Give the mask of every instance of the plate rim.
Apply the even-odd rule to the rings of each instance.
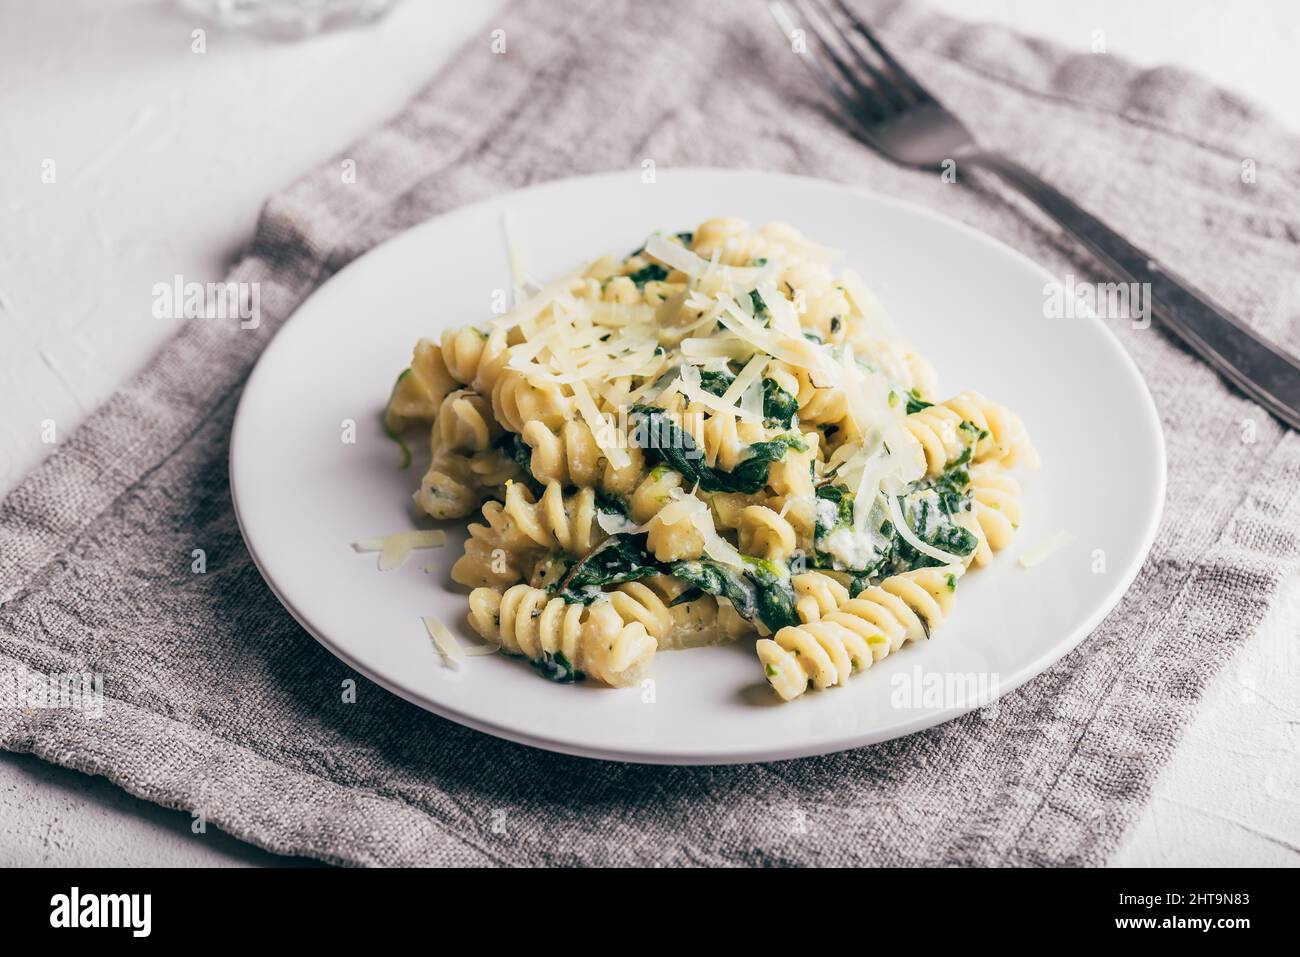
[[[1014,672],[1010,679],[1000,677],[995,698],[919,714],[881,734],[880,729],[837,738],[831,742],[740,750],[676,752],[585,746],[581,743],[500,725],[421,696],[362,664],[352,654],[317,630],[278,587],[256,548],[240,506],[236,460],[247,397],[276,342],[309,302],[318,296],[350,268],[412,232],[451,215],[465,214],[514,196],[628,177],[635,171],[613,170],[551,179],[483,197],[440,212],[403,229],[348,262],[299,302],[261,351],[241,389],[230,433],[227,470],[233,510],[242,540],[263,582],[300,627],[340,661],[396,696],[438,716],[474,730],[530,747],[587,759],[651,765],[714,766],[761,763],[832,754],[893,740],[948,722],[999,699],[1038,676],[1076,649],[1122,600],[1149,557],[1164,512],[1167,492],[1167,451],[1163,425],[1146,379],[1113,330],[1090,309],[1078,318],[1103,330],[1102,340],[1139,387],[1142,416],[1155,435],[1157,469],[1155,503],[1141,531],[1141,546],[1096,607],[1070,634]],[[784,181],[800,186],[843,190],[866,200],[894,207],[945,228],[952,228],[1031,269],[1047,282],[1059,281],[1051,271],[1022,251],[969,224],[907,199],[832,179],[745,167],[674,166],[660,168],[660,175],[755,177]]]

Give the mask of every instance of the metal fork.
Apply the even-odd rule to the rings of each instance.
[[[861,140],[896,162],[910,167],[939,170],[947,163],[991,171],[1029,198],[1126,282],[1148,284],[1151,316],[1238,388],[1291,428],[1300,429],[1300,362],[1250,330],[1243,322],[1212,304],[1207,297],[1033,173],[1001,153],[980,147],[964,124],[937,101],[887,50],[877,35],[841,0],[789,0],[807,25],[803,38],[815,37],[826,62],[813,53],[811,45],[794,43],[798,26],[782,0],[769,0],[769,10],[819,84],[834,98]]]

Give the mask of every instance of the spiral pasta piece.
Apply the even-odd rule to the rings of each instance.
[[[796,396],[799,409],[799,418],[802,423],[816,425],[841,424],[848,418],[849,412],[848,398],[843,391],[829,386],[818,386],[814,381],[811,372],[807,369],[800,368],[793,371],[800,388]]]
[[[431,430],[431,461],[413,498],[417,505],[433,518],[441,520],[466,517],[491,496],[498,494],[505,483],[520,475],[517,465],[497,449],[489,448],[471,453],[447,444],[442,439],[439,422],[435,420]]]
[[[672,600],[660,584],[651,580],[636,580],[620,584],[609,596],[612,605],[624,620],[639,622],[657,642],[667,637],[672,630],[673,616],[668,603]],[[661,579],[667,576],[654,576]]]
[[[530,542],[537,547],[550,550],[559,549],[571,555],[583,556],[606,537],[595,521],[595,492],[589,488],[580,489],[566,497],[559,483],[552,482],[547,484],[540,498],[536,501],[521,483],[511,483],[507,486],[502,513],[508,521],[503,538],[522,545]]]
[[[970,489],[972,500],[972,507],[969,519],[962,524],[975,535],[978,545],[970,560],[975,567],[986,565],[990,561],[993,553],[1002,550],[1010,544],[1022,519],[1019,482],[994,462],[972,467]]]
[[[814,432],[803,433],[802,439],[807,448],[803,452],[791,447],[781,460],[772,462],[769,466],[766,485],[778,496],[801,497],[811,497],[814,493],[814,484],[812,466],[819,454],[820,433]]]
[[[965,450],[968,444],[961,429],[963,418],[961,414],[945,404],[937,404],[907,415],[904,420],[904,426],[920,445],[926,458],[926,475],[935,476],[942,472],[950,461],[957,459]]]
[[[796,610],[801,622],[807,624],[820,619],[834,612],[851,597],[845,586],[831,577],[821,572],[807,572],[792,577],[792,584],[796,597]]]
[[[976,445],[972,458],[973,462],[997,462],[1005,468],[1013,468],[1021,464],[1032,468],[1038,466],[1038,456],[1019,417],[1004,406],[990,400],[978,393],[968,391],[946,401],[946,405],[984,433]]]
[[[841,343],[846,337],[850,305],[842,287],[834,281],[826,264],[815,260],[804,260],[782,271],[781,282],[790,289],[798,308],[801,308],[800,323],[802,328],[813,331],[825,342]]]
[[[441,446],[450,450],[477,452],[483,452],[490,448],[503,432],[492,415],[490,404],[484,397],[470,390],[461,389],[449,393],[442,401],[435,423]]]
[[[575,416],[572,398],[558,385],[540,380],[507,368],[502,370],[491,388],[492,409],[497,421],[509,431],[520,433],[528,422],[537,420],[552,430]]]
[[[614,495],[626,495],[632,493],[644,476],[644,455],[641,449],[625,441],[620,444],[628,456],[629,464],[617,469],[604,456],[589,426],[582,420],[569,420],[555,431],[539,420],[526,423],[520,434],[532,451],[530,465],[533,476],[543,483],[555,482],[564,486],[597,487]]]
[[[813,688],[822,689],[844,683],[854,671],[863,670],[911,640],[927,637],[951,610],[956,578],[965,570],[960,565],[915,570],[887,578],[878,586],[871,586],[819,619],[783,628],[771,639],[760,639],[755,646],[769,683],[781,698],[788,701]]]
[[[469,471],[469,460],[462,456],[442,458],[437,457],[423,476],[420,487],[413,495],[413,499],[422,510],[435,519],[442,520],[465,517],[473,512],[482,503],[482,496]]]
[[[484,587],[503,588],[527,580],[531,555],[526,551],[509,549],[500,543],[482,535],[485,525],[472,525],[462,554],[453,565],[451,575],[452,581],[470,588]],[[475,536],[475,528],[480,531],[480,536]]]
[[[627,497],[628,511],[633,521],[639,524],[645,524],[657,517],[661,510],[672,502],[674,491],[682,488],[682,478],[680,474],[663,466],[658,466],[645,475]]]
[[[545,591],[519,583],[501,592],[491,588],[476,588],[469,597],[469,620],[472,628],[485,639],[499,641],[504,650],[567,672],[568,681],[585,674],[616,688],[636,684],[648,669],[657,646],[640,621],[625,622],[609,601],[599,601],[589,606],[567,603],[561,598],[551,598]]]
[[[766,497],[765,504],[779,514],[794,530],[798,547],[806,552],[811,549],[815,534],[816,524],[816,498],[812,493],[801,490],[792,494]]]
[[[669,522],[656,515],[650,520],[647,530],[647,548],[659,562],[668,562],[697,559],[702,555],[705,545],[703,534],[693,522],[685,518]]]
[[[744,266],[764,255],[767,250],[766,240],[760,235],[750,231],[747,221],[734,217],[719,217],[702,222],[694,231],[692,249],[703,258],[708,259],[717,254],[720,262],[734,266]]]
[[[715,413],[703,419],[702,433],[704,461],[709,466],[731,471],[744,459],[750,445],[764,439],[763,428],[756,423],[740,421],[735,414]]]
[[[435,419],[444,396],[456,387],[456,382],[447,367],[440,346],[429,339],[420,339],[414,348],[410,366],[399,377],[392,391],[385,414],[385,424],[390,432],[397,433],[417,421],[431,422]]]
[[[1019,418],[1007,408],[973,392],[963,392],[956,396],[906,416],[904,425],[924,449],[928,475],[935,476],[969,447],[972,463],[994,462],[1008,468],[1023,465],[1037,467],[1038,457]]]
[[[742,553],[784,563],[799,543],[795,531],[788,521],[773,509],[760,505],[750,505],[741,510],[737,526],[739,548]]]
[[[490,501],[482,506],[483,523],[470,523],[463,556],[453,565],[451,576],[454,581],[470,587],[488,586],[502,587],[525,580],[542,556],[559,551],[575,556],[587,555],[605,536],[595,521],[594,492],[590,489],[582,489],[570,496],[564,496],[558,484],[550,482],[537,502],[519,483],[509,482],[505,490],[505,502]]]
[[[677,604],[672,604],[687,590],[685,584],[667,575],[656,575],[648,578],[622,584],[609,594],[610,603],[625,621],[641,623],[655,640],[660,650],[696,647],[733,641],[742,636],[753,633],[753,626],[735,611],[729,602],[707,595]]]
[[[471,327],[446,331],[441,338],[441,351],[443,360],[449,373],[455,380],[463,385],[473,384],[488,345],[489,335]]]
[[[482,513],[483,522],[470,524],[463,554],[453,565],[450,575],[453,581],[471,588],[485,586],[504,588],[523,581],[530,581],[539,564],[552,555],[548,550],[540,549],[536,542],[520,531],[499,501],[490,501],[483,506]]]

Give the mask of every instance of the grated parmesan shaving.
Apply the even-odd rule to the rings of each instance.
[[[422,616],[422,620],[430,637],[441,654],[456,664],[460,664],[464,662],[467,656],[463,647],[453,633],[440,621],[429,616]]]
[[[617,469],[627,468],[631,461],[626,451],[620,447],[615,429],[600,413],[585,383],[580,380],[572,383],[575,401],[579,411],[589,427],[597,444],[612,466]]]
[[[422,616],[421,619],[438,652],[458,666],[463,665],[467,658],[488,656],[498,653],[502,647],[500,642],[463,642],[441,621],[431,616]]]
[[[604,511],[597,509],[595,516],[596,523],[607,535],[626,534],[636,534],[646,530],[644,526],[639,526],[621,513]]]
[[[796,340],[792,337],[779,338],[746,315],[733,300],[727,300],[724,308],[718,317],[720,322],[742,339],[750,343],[757,349],[791,364],[805,368],[818,368],[821,363],[816,357],[816,350],[804,350],[807,340]]]
[[[517,306],[522,298],[527,281],[527,277],[523,267],[515,232],[513,216],[507,211],[502,218],[502,228],[505,240],[512,279],[512,306]]]
[[[765,370],[769,360],[765,356],[755,355],[749,361],[721,397],[721,402],[728,406],[735,406],[743,397],[750,385],[758,381]]]
[[[553,282],[545,286],[519,306],[491,321],[494,327],[507,328],[517,325],[523,326],[530,322],[551,305],[555,298],[568,290],[576,280],[580,279],[586,269],[585,265],[572,270]]]
[[[681,348],[683,355],[689,358],[710,359],[708,358],[741,359],[748,358],[753,352],[753,348],[746,348],[746,343],[740,338],[733,336],[708,339],[689,338],[682,341]]]
[[[1076,536],[1066,530],[1061,530],[1046,540],[1024,552],[1018,559],[1018,564],[1024,568],[1031,568],[1043,563],[1056,552],[1072,543],[1076,540]]]
[[[354,542],[352,546],[358,553],[379,552],[378,568],[381,572],[395,569],[402,565],[412,550],[442,547],[446,544],[446,533],[440,529],[430,529],[394,533],[384,537],[365,539]]]
[[[774,282],[769,281],[758,284],[757,290],[771,317],[771,327],[791,337],[802,337],[802,331],[795,306],[779,292]]]
[[[724,397],[719,397],[705,390],[698,385],[688,382],[683,378],[679,377],[674,383],[674,388],[690,401],[702,405],[716,413],[724,415],[733,415],[742,420],[751,421],[761,421],[761,414],[755,415],[752,411],[740,408],[726,401]]]
[[[714,255],[716,261],[705,260],[690,250],[655,234],[648,239],[644,248],[646,255],[685,274],[692,279],[699,279],[709,276],[717,277],[734,288],[743,287],[747,289],[751,288],[763,272],[763,267],[732,267],[716,263],[717,249]]]

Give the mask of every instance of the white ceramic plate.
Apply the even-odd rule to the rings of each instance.
[[[983,704],[969,692],[1008,691],[1041,672],[1078,644],[1123,595],[1149,549],[1164,502],[1164,441],[1155,410],[1138,370],[1106,328],[1096,319],[1044,319],[1045,269],[981,233],[915,206],[845,186],[786,175],[714,170],[667,170],[647,185],[633,172],[556,181],[469,206],[425,223],[370,252],[332,278],[301,307],[267,349],[245,388],[231,439],[231,480],[241,529],[261,573],[296,620],[342,660],[400,696],[462,724],[526,744],[585,756],[657,763],[733,763],[807,756],[878,742],[938,724]],[[1042,469],[1022,474],[1026,519],[1012,548],[961,582],[955,611],[929,642],[910,645],[839,687],[781,705],[765,684],[750,644],[659,654],[650,686],[623,690],[547,683],[517,658],[475,657],[459,670],[436,655],[420,617],[434,615],[467,636],[464,591],[447,577],[464,535],[453,530],[448,548],[417,553],[398,571],[379,573],[375,555],[357,555],[350,542],[414,527],[412,496],[428,457],[399,472],[397,447],[382,434],[378,421],[395,373],[406,366],[415,339],[489,317],[493,291],[510,285],[501,219],[509,211],[530,274],[544,280],[602,253],[634,250],[652,230],[685,230],[714,215],[738,215],[755,224],[784,219],[818,242],[837,248],[877,292],[900,329],[937,367],[944,395],[975,388],[1020,411],[1043,457]],[[1064,528],[1078,537],[1044,564],[1024,570],[1016,556]],[[903,699],[904,690],[921,691],[948,676],[976,676],[974,683],[946,680],[956,697]],[[356,422],[355,444],[342,441],[347,420]]]

